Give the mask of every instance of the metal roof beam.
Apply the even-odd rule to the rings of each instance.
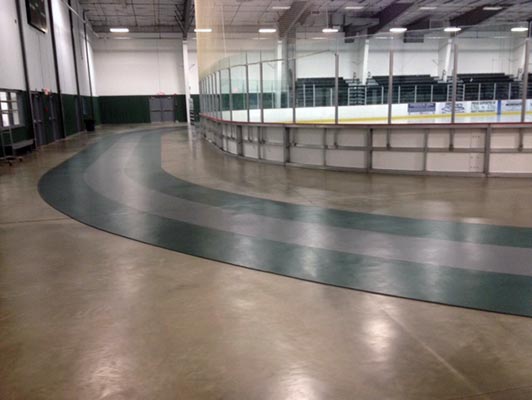
[[[480,6],[456,17],[450,20],[450,26],[473,26],[479,24],[503,11],[507,7],[501,6],[501,10],[496,10],[490,9],[488,10],[484,9],[484,6]]]
[[[386,7],[374,16],[380,19],[377,25],[368,28],[368,34],[374,34],[378,32],[388,25],[390,24],[411,7],[415,4],[411,2],[404,3],[394,2]]]
[[[312,4],[312,1],[296,1],[292,3],[291,8],[284,13],[280,18],[278,23],[279,27],[279,37],[282,38],[286,36],[296,25],[305,15]]]
[[[193,12],[194,14],[193,0],[186,0],[184,1],[182,17],[183,17],[182,23],[184,28],[183,33],[183,38],[186,39],[194,18]]]

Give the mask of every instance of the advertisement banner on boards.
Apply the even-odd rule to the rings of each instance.
[[[520,100],[501,100],[501,111],[504,112],[520,112],[522,107],[522,101]]]
[[[495,100],[489,100],[487,101],[475,101],[471,102],[471,112],[474,113],[485,113],[483,112],[493,113],[497,112],[497,101]]]
[[[437,109],[437,113],[440,114],[451,114],[452,110],[452,103],[450,102],[446,102],[444,103],[438,103]],[[456,102],[456,106],[455,110],[456,114],[466,113],[470,112],[471,106],[470,107],[470,102]]]
[[[436,110],[436,103],[432,102],[428,102],[424,103],[409,103],[408,106],[408,114],[434,114]]]

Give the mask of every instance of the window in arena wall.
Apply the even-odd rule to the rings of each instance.
[[[23,125],[22,123],[23,119],[21,113],[21,95],[19,92],[13,91],[0,90],[0,112],[1,110],[0,128],[4,129],[9,128],[19,127]]]

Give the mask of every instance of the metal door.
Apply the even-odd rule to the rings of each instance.
[[[46,144],[45,130],[44,121],[44,110],[43,95],[39,93],[32,93],[33,111],[33,115],[34,119],[33,124],[35,133],[35,137],[36,145],[39,146]]]
[[[57,114],[58,116],[58,100],[56,94],[47,96],[47,107],[48,125],[51,132],[52,140],[55,141],[60,139],[60,132],[58,119]]]
[[[165,122],[171,122],[175,121],[175,104],[173,96],[154,96],[149,99],[150,113],[150,119],[152,123]]]
[[[155,123],[162,122],[161,104],[160,99],[159,97],[152,97],[149,99],[150,111],[150,119],[152,123]]]
[[[164,122],[174,122],[176,118],[175,119],[175,115],[174,98],[169,96],[167,97],[161,97],[162,120]]]

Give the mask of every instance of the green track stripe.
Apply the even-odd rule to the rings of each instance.
[[[129,162],[130,168],[125,169],[128,176],[151,189],[173,196],[192,201],[232,210],[239,213],[251,213],[275,218],[322,224],[331,226],[407,236],[506,246],[532,248],[532,229],[527,228],[480,224],[427,220],[354,212],[293,204],[247,196],[201,186],[180,179],[164,171],[161,166],[161,135],[147,135],[138,145]],[[142,171],[136,166],[141,162],[144,167]]]
[[[532,316],[532,277],[485,272],[399,261],[294,245],[206,228],[139,211],[113,201],[92,190],[83,179],[84,172],[115,140],[127,140],[127,136],[107,138],[90,147],[46,173],[39,183],[39,191],[47,202],[64,213],[86,224],[120,235],[176,251],[269,272],[306,280],[378,293],[446,304],[527,316]],[[142,168],[145,179],[155,180],[160,172],[150,172],[151,157],[146,157]],[[146,149],[156,145],[152,141],[158,134],[148,136]],[[277,206],[285,203],[272,202]]]

